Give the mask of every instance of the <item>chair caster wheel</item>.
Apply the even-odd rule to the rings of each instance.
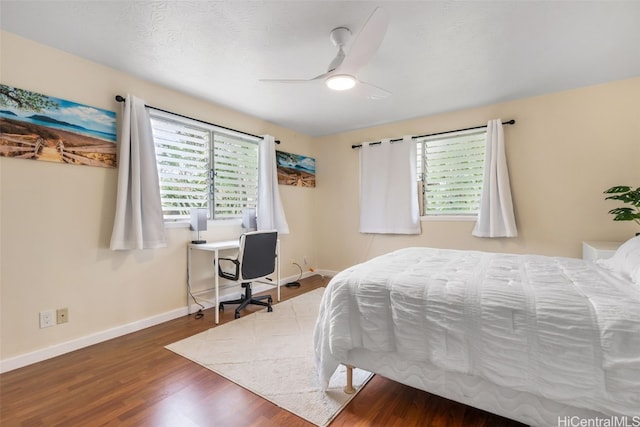
[[[268,306],[267,309],[268,312],[273,312],[273,310],[271,306]]]
[[[235,319],[237,319],[241,317],[240,315],[241,314],[236,312],[234,316]]]

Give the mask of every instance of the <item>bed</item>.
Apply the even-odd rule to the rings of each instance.
[[[314,333],[316,363],[321,380],[326,384],[339,364],[361,368],[413,387],[534,426],[568,425],[569,420],[620,417],[640,424],[640,237],[635,237],[620,247],[612,259],[594,262],[570,258],[507,254],[417,247],[401,249],[344,270],[331,279],[324,294]]]

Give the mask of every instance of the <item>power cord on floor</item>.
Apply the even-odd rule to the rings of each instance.
[[[205,309],[204,305],[198,302],[196,298],[191,291],[191,290],[190,286],[188,289],[189,293],[190,296],[193,300],[200,308],[195,314],[194,318],[196,319],[200,319],[204,317],[204,313],[203,310]]]
[[[301,279],[302,275],[302,267],[297,263],[293,262],[292,264],[296,265],[299,269],[300,271],[299,276],[295,281],[287,283],[285,286],[289,288],[298,288],[300,287],[300,283],[299,280]]]

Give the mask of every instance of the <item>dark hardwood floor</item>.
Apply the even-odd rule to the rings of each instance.
[[[164,348],[168,344],[213,327],[214,312],[206,309],[203,319],[187,316],[0,375],[0,425],[4,427],[15,426],[121,426],[229,426],[313,426],[311,424],[212,372]],[[330,426],[465,426],[517,427],[521,424],[402,385],[376,375],[337,417]],[[326,285],[327,279],[315,276],[302,280],[300,289],[282,287],[283,300]],[[234,320],[232,307],[221,314],[221,324]],[[248,308],[247,313],[260,308]]]

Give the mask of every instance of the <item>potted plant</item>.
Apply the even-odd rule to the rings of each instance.
[[[614,186],[603,192],[606,194],[612,194],[604,199],[606,200],[610,199],[619,200],[632,206],[630,207],[620,207],[610,210],[609,213],[615,215],[613,219],[615,221],[634,221],[640,225],[640,187],[634,189],[628,186]],[[636,233],[638,236],[640,233]]]

